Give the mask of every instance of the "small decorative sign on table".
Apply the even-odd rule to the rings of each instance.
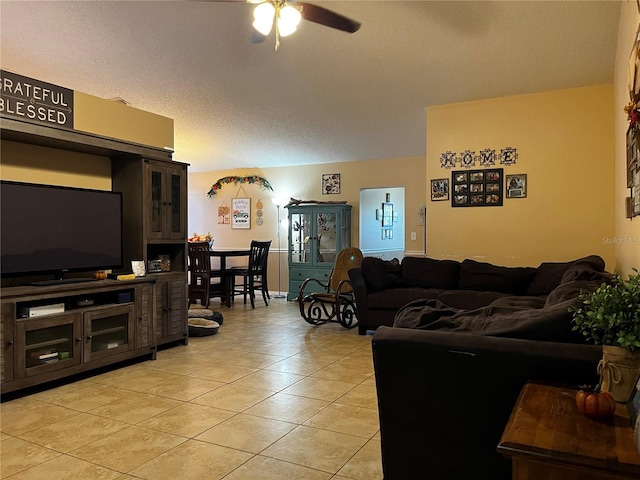
[[[147,261],[148,264],[147,269],[149,273],[158,273],[162,272],[162,261],[159,259],[152,259]]]
[[[143,277],[146,275],[145,262],[141,260],[132,260],[131,262],[132,266],[132,270],[136,277]]]

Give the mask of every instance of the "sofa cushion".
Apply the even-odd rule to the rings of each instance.
[[[464,290],[445,290],[436,298],[441,302],[447,306],[466,310],[470,310],[486,306],[499,299],[510,295],[498,292]]]
[[[526,291],[526,295],[547,295],[559,285],[565,272],[570,268],[573,262],[556,263],[552,262],[542,262],[539,266]]]
[[[461,263],[460,270],[460,278],[458,288],[463,290],[489,291],[516,294],[523,294],[526,290],[531,280],[536,273],[536,269],[529,267],[508,267],[496,266],[491,264],[468,259],[466,259]]]
[[[575,300],[570,298],[564,302],[542,308],[531,308],[523,304],[488,306],[472,310],[463,310],[447,306],[438,300],[421,300],[412,302],[406,305],[396,314],[393,327],[412,328],[481,335],[548,341],[584,343],[584,340],[576,336],[572,331],[571,314],[568,309]]]
[[[506,295],[490,303],[489,306],[494,307],[524,307],[534,309],[542,308],[545,306],[547,295],[537,296],[514,296]]]
[[[400,264],[397,258],[387,261],[374,257],[365,257],[362,261],[360,267],[368,287],[370,291],[374,292],[401,286],[401,269]]]
[[[401,264],[402,276],[402,281],[404,286],[413,287],[446,289],[452,289],[457,288],[460,263],[453,260],[438,260],[429,258],[413,257],[404,257]]]
[[[406,287],[402,288],[395,288],[371,293],[367,295],[368,308],[379,309],[386,309],[396,311],[408,303],[420,299],[435,299],[444,290],[440,289],[428,289],[413,287]]]
[[[545,304],[545,306],[553,306],[567,301],[574,298],[576,306],[578,303],[578,296],[582,293],[587,293],[595,291],[599,285],[598,281],[584,280],[573,280],[564,283],[555,288],[547,297]]]
[[[562,276],[561,283],[564,283],[577,280],[588,280],[600,282],[607,281],[612,276],[604,271],[605,263],[603,259],[596,255],[592,255],[574,261],[572,264]]]

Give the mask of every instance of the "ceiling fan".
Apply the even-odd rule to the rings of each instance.
[[[290,35],[296,31],[298,25],[302,19],[349,33],[355,33],[361,27],[360,23],[330,10],[309,3],[292,0],[225,0],[229,1],[241,1],[257,5],[254,11],[254,21],[252,25],[256,30],[251,40],[254,43],[262,43],[274,28],[276,39],[275,50],[279,48],[279,38]]]

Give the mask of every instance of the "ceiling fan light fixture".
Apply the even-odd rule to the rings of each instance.
[[[301,20],[301,15],[299,10],[291,6],[287,5],[280,9],[278,13],[277,24],[278,31],[280,35],[284,37],[289,35],[293,33],[297,30],[297,27]]]
[[[253,27],[258,31],[265,36],[269,34],[273,25],[273,21],[275,16],[276,11],[273,5],[268,2],[260,4],[254,9],[254,18]]]

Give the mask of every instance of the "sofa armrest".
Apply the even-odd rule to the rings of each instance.
[[[368,295],[366,282],[361,267],[357,267],[349,270],[348,273],[356,303],[357,311],[359,320],[362,318],[366,318],[368,314],[368,308],[367,295]]]
[[[385,480],[406,480],[430,478],[463,480],[481,477],[496,480],[511,478],[510,462],[495,451],[521,388],[527,381],[532,380],[576,386],[597,381],[596,366],[603,353],[596,346],[535,341],[386,327],[382,326],[373,335],[372,345],[381,429],[382,460]]]

